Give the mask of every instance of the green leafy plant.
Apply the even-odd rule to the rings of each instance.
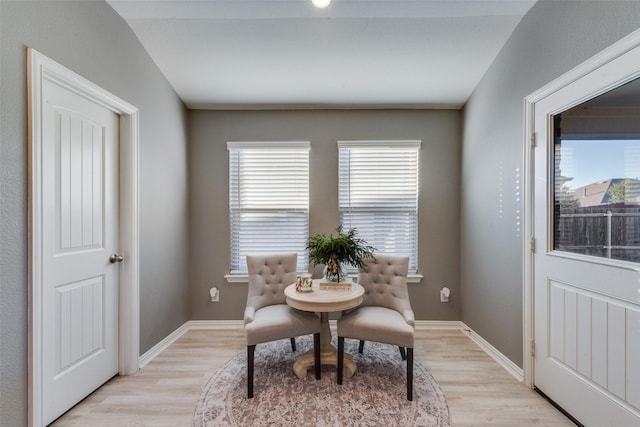
[[[357,237],[357,231],[354,227],[346,233],[342,233],[342,224],[335,230],[339,233],[335,235],[330,235],[320,234],[309,238],[307,246],[310,261],[315,265],[322,264],[328,265],[332,261],[357,267],[362,267],[365,259],[374,257],[373,253],[376,249],[368,244],[364,239]]]

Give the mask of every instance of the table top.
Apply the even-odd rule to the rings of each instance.
[[[313,279],[312,292],[297,292],[295,289],[295,284],[289,285],[285,290],[285,294],[288,305],[300,310],[316,312],[330,312],[346,310],[351,308],[356,307],[362,303],[364,292],[364,288],[360,285],[356,283],[352,283],[351,289],[331,290],[320,290],[320,283],[324,279]]]

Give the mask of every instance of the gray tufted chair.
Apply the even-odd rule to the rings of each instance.
[[[244,325],[247,342],[248,370],[248,398],[253,398],[254,356],[256,344],[283,339],[291,338],[292,351],[295,351],[295,336],[314,334],[314,358],[316,379],[320,379],[320,321],[318,316],[314,313],[297,310],[287,305],[284,291],[287,286],[294,283],[297,278],[296,270],[297,253],[290,254],[282,254],[247,256],[246,260],[249,277],[247,302],[244,314]]]
[[[358,308],[343,315],[337,322],[338,348],[338,363],[337,372],[338,384],[342,384],[344,352],[344,338],[360,339],[359,351],[362,353],[365,340],[391,344],[399,347],[403,360],[406,359],[407,367],[407,400],[413,400],[413,357],[415,318],[410,304],[407,286],[408,264],[410,258],[398,256],[379,254],[373,258],[366,260],[358,275],[358,282],[365,290],[363,302]]]

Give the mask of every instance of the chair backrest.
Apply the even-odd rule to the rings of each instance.
[[[365,290],[362,306],[379,306],[389,308],[401,312],[407,309],[411,309],[407,285],[407,281],[409,257],[398,256],[382,254],[376,254],[374,258],[369,258],[365,260],[364,266],[360,268],[357,281]]]
[[[284,292],[285,288],[296,281],[297,277],[296,269],[297,263],[297,253],[288,253],[286,254],[252,255],[248,255],[246,259],[249,278],[248,289],[247,306],[253,306],[256,310],[266,306],[278,304],[286,304],[286,299]]]

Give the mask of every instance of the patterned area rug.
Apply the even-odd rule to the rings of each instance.
[[[297,351],[292,354],[289,339],[256,345],[255,357],[254,399],[246,399],[246,352],[240,352],[210,378],[202,392],[195,410],[193,425],[197,427],[206,426],[430,426],[445,427],[450,425],[448,406],[440,388],[426,368],[416,361],[414,368],[414,402],[406,401],[406,368],[397,347],[366,341],[363,355],[357,352],[358,341],[345,339],[345,351],[353,354],[358,370],[352,378],[344,378],[342,387],[336,384],[336,369],[329,366],[322,366],[322,379],[316,382],[312,369],[304,380],[297,378],[292,369],[295,357],[313,347],[311,337],[301,337],[297,340]]]

